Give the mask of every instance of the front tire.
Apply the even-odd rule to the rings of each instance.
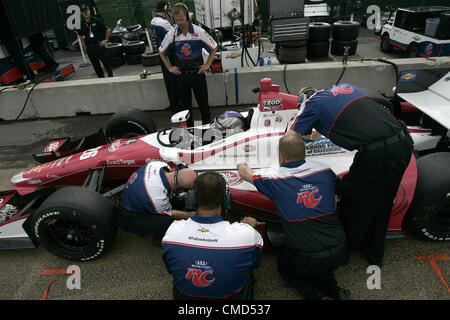
[[[417,160],[418,172],[418,180],[413,200],[407,214],[406,222],[409,229],[424,239],[439,241],[450,241],[450,152],[442,152],[427,155],[422,157]]]
[[[390,43],[390,39],[389,35],[386,35],[382,37],[380,44],[380,48],[382,52],[388,53],[392,52],[393,48],[392,44]]]
[[[156,132],[156,125],[151,116],[150,116],[141,110],[135,109],[129,109],[117,113],[113,115],[108,124],[106,128],[105,132],[107,139],[111,142],[117,139],[122,139],[131,138]]]
[[[112,246],[117,228],[116,227],[113,205],[105,198],[96,192],[85,188],[77,187],[67,187],[52,194],[40,207],[32,219],[32,227],[36,238],[50,253],[69,260],[80,261],[86,261],[95,259],[101,256]]]

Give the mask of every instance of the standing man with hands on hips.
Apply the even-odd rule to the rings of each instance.
[[[151,21],[151,27],[152,35],[158,48],[159,48],[166,35],[173,27],[169,21],[168,18],[170,10],[170,6],[167,0],[159,0],[157,4],[155,9],[156,13],[155,17]],[[170,105],[170,110],[173,116],[180,108],[180,98],[177,90],[176,83],[176,75],[170,72],[167,68],[162,59],[161,58],[160,63],[164,81]],[[169,58],[171,65],[175,64],[174,56],[170,54]]]
[[[186,5],[182,3],[177,3],[172,10],[173,16],[176,23],[177,27],[170,30],[166,35],[160,47],[160,52],[161,58],[168,70],[177,76],[176,86],[181,98],[182,109],[187,109],[191,112],[191,116],[188,122],[188,126],[193,126],[192,112],[191,89],[193,90],[198,105],[200,109],[203,124],[209,124],[211,121],[205,72],[210,68],[217,50],[217,44],[209,34],[202,28],[193,24],[189,20],[189,11]],[[204,63],[201,49],[205,49],[209,54],[208,61]],[[173,65],[168,57],[173,53],[175,64]]]
[[[80,38],[83,46],[86,51],[96,73],[99,78],[104,78],[104,72],[100,63],[101,62],[105,68],[108,74],[108,77],[113,77],[113,73],[108,54],[106,48],[106,44],[110,37],[111,31],[100,19],[91,16],[90,8],[84,4],[81,7],[81,13],[83,17],[81,24]]]

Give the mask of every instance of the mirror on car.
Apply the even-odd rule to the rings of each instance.
[[[179,112],[172,116],[171,121],[174,124],[186,122],[189,118],[190,117],[190,113],[189,110],[186,110]]]

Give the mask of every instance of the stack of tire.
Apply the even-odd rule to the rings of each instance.
[[[141,62],[143,66],[145,66],[149,67],[159,65],[161,61],[158,49],[160,49],[159,48],[153,36],[152,37],[150,32],[150,38],[151,44],[149,45],[151,53],[143,53],[141,56]]]
[[[141,55],[145,53],[146,49],[146,47],[145,42],[141,41],[131,41],[123,45],[124,50],[126,58],[126,61],[128,65],[134,65],[141,64]]]
[[[329,52],[330,44],[329,40],[331,32],[331,26],[329,23],[321,22],[313,22],[309,24],[309,33],[307,45],[307,56],[311,58],[327,57]]]
[[[305,61],[306,57],[307,50],[306,45],[307,40],[300,40],[298,41],[292,41],[276,43],[275,46],[275,51],[276,57],[281,64],[301,63]]]
[[[159,65],[161,60],[160,59],[159,51],[155,53],[143,53],[141,56],[141,62],[143,66],[145,66],[149,67]]]
[[[345,47],[348,46],[349,48],[348,55],[353,55],[356,53],[358,41],[357,39],[359,35],[360,30],[360,26],[359,22],[353,21],[338,21],[332,24],[332,36],[331,53],[334,55],[343,56],[345,51]]]
[[[111,66],[112,67],[117,67],[125,64],[126,60],[124,55],[123,46],[121,43],[112,43],[106,45],[106,49],[110,60]]]

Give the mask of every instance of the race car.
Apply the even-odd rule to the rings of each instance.
[[[140,167],[152,161],[164,161],[173,168],[182,163],[200,174],[213,169],[224,176],[233,198],[232,213],[239,216],[249,215],[263,223],[262,231],[274,247],[282,243],[280,217],[274,204],[251,184],[244,181],[238,176],[236,165],[243,161],[256,170],[278,165],[278,141],[288,130],[298,111],[298,96],[284,93],[268,78],[264,78],[253,92],[260,92],[257,106],[240,114],[244,124],[241,130],[220,130],[215,123],[187,128],[188,110],[173,116],[172,121],[177,127],[157,130],[149,114],[139,110],[130,110],[117,113],[111,119],[105,129],[81,139],[59,138],[51,140],[40,153],[32,155],[40,164],[18,173],[11,178],[12,189],[0,193],[0,248],[29,248],[41,245],[54,254],[67,259],[79,261],[92,260],[104,254],[113,244],[117,228],[115,220],[115,207],[130,175]],[[380,106],[406,120],[415,145],[415,150],[398,191],[388,229],[388,237],[398,237],[406,227],[424,238],[439,241],[450,241],[450,163],[449,140],[450,114],[450,69],[404,71],[400,74],[393,102],[379,100]],[[306,141],[307,158],[327,163],[340,176],[346,175],[355,153],[336,146],[324,136],[312,141]]]

